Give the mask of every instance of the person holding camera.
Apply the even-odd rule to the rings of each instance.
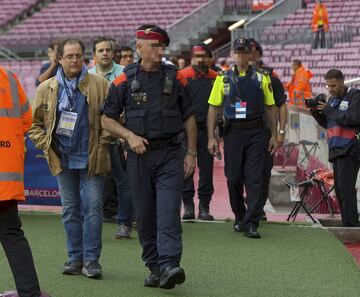
[[[333,163],[335,191],[339,202],[343,226],[348,227],[360,227],[357,206],[357,199],[355,186],[360,165],[360,100],[360,90],[347,88],[344,83],[344,75],[339,69],[331,69],[326,73],[325,78],[327,88],[330,95],[326,103],[325,95],[321,94],[312,99],[306,100],[306,106],[310,108],[310,112],[319,125],[327,129],[327,138],[329,149],[329,161]]]

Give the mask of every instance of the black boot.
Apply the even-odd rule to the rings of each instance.
[[[191,220],[195,219],[195,215],[194,204],[184,204],[184,213],[182,219],[185,220]]]
[[[159,287],[160,285],[160,270],[157,266],[156,268],[151,268],[150,271],[151,272],[149,276],[145,278],[144,282],[144,286],[147,287]]]
[[[205,205],[200,202],[199,205],[199,210],[198,217],[200,220],[213,221],[214,219],[214,218],[209,212],[209,204]]]

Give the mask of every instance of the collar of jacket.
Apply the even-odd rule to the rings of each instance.
[[[87,91],[89,83],[89,73],[87,73],[83,79],[82,82],[81,80],[78,87],[82,94],[87,97]],[[54,90],[58,89],[59,84],[57,80],[58,79],[52,79],[49,84],[50,88],[54,89]]]

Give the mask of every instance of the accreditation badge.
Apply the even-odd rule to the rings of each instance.
[[[349,102],[347,101],[342,101],[339,106],[339,110],[344,111],[346,111],[348,108]]]
[[[240,101],[235,103],[235,118],[238,119],[246,119],[247,102],[242,102]]]
[[[62,111],[61,114],[60,118],[56,131],[57,134],[69,137],[71,137],[75,128],[76,123],[78,114],[73,112],[66,111]]]

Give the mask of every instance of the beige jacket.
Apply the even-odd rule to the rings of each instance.
[[[103,175],[110,171],[110,159],[108,151],[108,133],[103,130],[101,124],[101,106],[107,95],[109,86],[108,81],[97,75],[87,74],[79,85],[79,90],[87,97],[89,121],[89,157],[88,176]],[[52,141],[52,134],[55,128],[57,102],[58,100],[58,80],[54,77],[42,83],[41,83],[36,92],[33,107],[33,123],[28,133],[30,138],[34,142],[37,149],[43,150],[52,175],[57,175],[62,172],[61,161],[50,146]]]

